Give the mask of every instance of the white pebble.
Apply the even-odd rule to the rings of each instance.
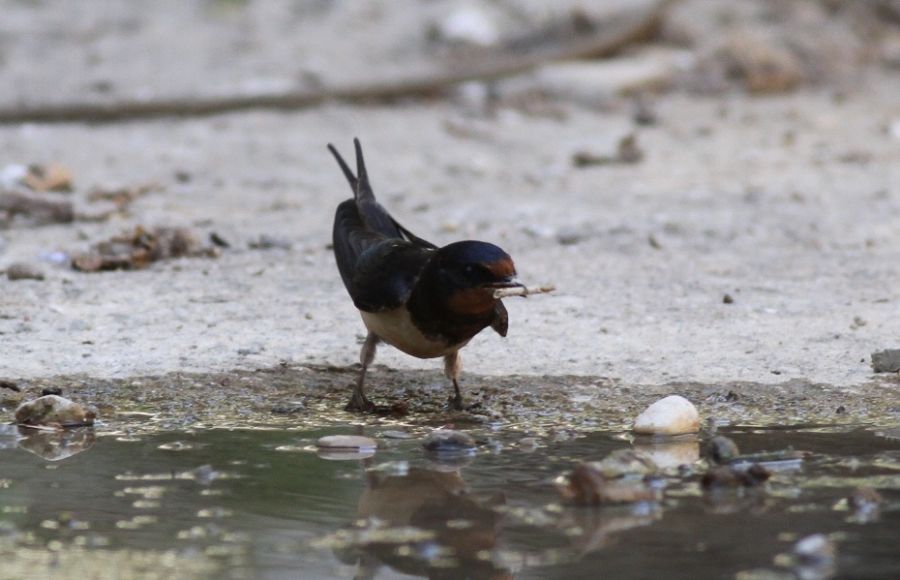
[[[458,9],[449,15],[439,26],[439,33],[444,40],[451,42],[481,46],[490,46],[496,44],[499,39],[499,33],[488,15],[475,6],[467,6]]]
[[[369,449],[375,449],[378,443],[373,439],[364,436],[346,435],[333,435],[321,437],[317,442],[317,447],[333,450],[339,450],[344,449],[349,451],[353,451]]]
[[[671,395],[653,403],[636,418],[632,429],[635,433],[657,435],[675,435],[699,432],[700,422],[699,413],[691,402],[683,397],[676,395]]]

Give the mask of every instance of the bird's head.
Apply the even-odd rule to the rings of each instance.
[[[517,277],[514,264],[510,256],[500,248],[490,243],[475,241],[461,241],[444,246],[438,250],[433,263],[439,270],[443,290],[448,293],[448,306],[453,310],[462,314],[477,314],[492,309],[497,301],[493,296],[494,290],[501,288],[524,287]]]

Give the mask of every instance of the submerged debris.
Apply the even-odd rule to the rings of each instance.
[[[712,465],[721,465],[726,464],[739,456],[739,450],[736,444],[729,438],[721,435],[711,438],[705,445],[703,451],[704,458]]]
[[[692,403],[683,397],[676,395],[672,395],[654,402],[635,419],[632,429],[635,433],[654,435],[678,435],[698,432],[700,427],[700,419],[698,411]]]
[[[377,442],[369,437],[352,435],[332,435],[319,438],[317,442],[317,447],[335,450],[350,450],[373,449],[377,447]]]
[[[662,491],[650,485],[646,478],[615,477],[611,478],[605,477],[596,464],[582,463],[577,465],[569,475],[560,476],[555,483],[562,497],[567,501],[576,505],[589,506],[629,503],[659,500]]]
[[[861,523],[867,523],[879,519],[881,506],[883,499],[882,495],[875,489],[871,487],[859,487],[853,491],[847,499],[847,503],[854,513],[854,518]]]
[[[746,469],[741,469],[731,466],[719,466],[711,469],[701,478],[701,485],[703,489],[708,491],[718,489],[737,488],[741,487],[746,488],[752,488],[760,486],[770,478],[771,474],[766,468],[758,464],[754,464]]]
[[[352,435],[334,435],[321,437],[317,440],[318,456],[325,459],[362,459],[373,456],[377,449],[377,442],[369,437]]]
[[[58,428],[79,427],[93,424],[96,414],[94,409],[85,407],[68,399],[55,395],[46,395],[22,404],[15,410],[15,422],[20,425]]]
[[[832,541],[828,537],[823,534],[815,534],[803,538],[796,543],[793,551],[799,558],[801,562],[814,564],[818,564],[833,561],[835,554],[835,547]]]
[[[73,268],[80,271],[91,272],[124,269],[138,269],[146,267],[152,262],[174,258],[203,256],[216,257],[219,253],[218,248],[203,246],[191,232],[184,228],[160,227],[148,230],[138,225],[132,233],[113,237],[109,240],[96,244],[90,252],[75,256],[72,261]]]
[[[883,373],[900,372],[900,349],[888,349],[881,351],[871,353],[871,365],[875,373]]]
[[[424,449],[428,452],[436,454],[470,454],[474,452],[476,445],[475,440],[469,435],[463,432],[447,429],[437,429],[429,434],[423,442]]]

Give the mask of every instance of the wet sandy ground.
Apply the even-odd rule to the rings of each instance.
[[[724,425],[758,426],[772,428],[822,425],[895,426],[900,422],[900,405],[894,394],[900,386],[896,377],[884,378],[852,387],[839,387],[796,380],[775,384],[732,382],[709,384],[683,382],[660,385],[627,384],[612,378],[577,376],[467,376],[462,386],[468,408],[462,412],[449,411],[446,402],[452,390],[439,372],[400,371],[380,366],[370,373],[368,390],[381,411],[368,417],[342,411],[357,371],[353,367],[283,366],[267,369],[211,374],[172,373],[168,375],[121,379],[66,377],[31,379],[20,384],[26,392],[7,394],[0,404],[11,409],[20,401],[35,396],[44,388],[61,387],[69,398],[98,407],[100,432],[152,432],[198,428],[265,426],[293,428],[354,424],[396,424],[424,430],[448,424],[473,428],[491,426],[505,431],[538,434],[567,433],[571,434],[602,430],[628,430],[634,417],[653,400],[676,392],[696,403],[708,431]]]

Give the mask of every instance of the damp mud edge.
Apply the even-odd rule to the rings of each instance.
[[[98,430],[138,429],[142,431],[167,431],[188,428],[235,428],[265,425],[304,428],[337,424],[390,422],[426,426],[448,423],[488,424],[508,430],[563,429],[578,432],[598,430],[625,430],[645,406],[666,395],[679,394],[697,405],[703,422],[725,425],[770,427],[825,425],[896,426],[900,421],[900,377],[882,375],[864,384],[846,387],[793,380],[778,384],[739,382],[708,384],[684,382],[655,385],[631,385],[604,377],[574,376],[467,376],[463,386],[467,397],[467,409],[453,412],[448,406],[443,378],[437,371],[399,371],[376,365],[370,377],[373,400],[387,411],[379,415],[360,416],[342,411],[358,367],[300,366],[281,365],[275,368],[219,373],[182,373],[118,379],[64,376],[17,381],[20,392],[4,390],[2,404],[9,409],[49,388],[61,388],[68,398],[98,409]]]

